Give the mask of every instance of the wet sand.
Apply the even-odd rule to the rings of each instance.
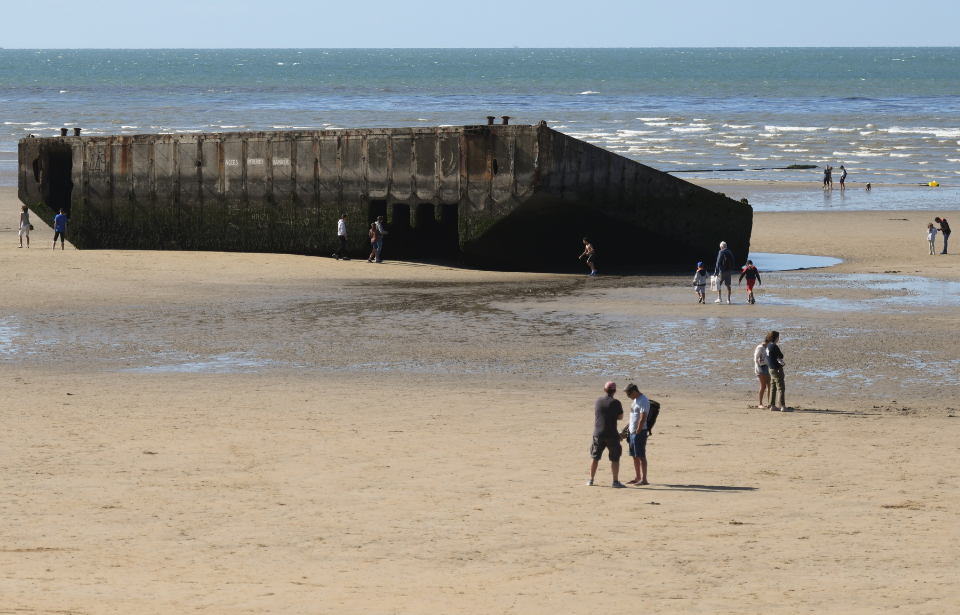
[[[53,250],[36,218],[35,248],[17,250],[15,233],[1,232],[0,369],[3,373],[0,514],[0,612],[371,612],[588,612],[639,605],[652,612],[952,612],[958,607],[958,452],[960,344],[953,334],[960,318],[959,257],[927,257],[922,232],[928,212],[757,213],[752,250],[837,256],[845,262],[831,269],[766,274],[756,304],[697,305],[685,277],[602,277],[484,272],[428,264],[345,262],[283,255]],[[648,448],[651,486],[612,491],[605,458],[595,488],[585,487],[594,397],[606,379],[636,382],[664,408]],[[755,379],[749,364],[754,344],[771,328],[782,330],[791,414],[757,410]],[[0,189],[1,219],[16,215],[15,193]]]

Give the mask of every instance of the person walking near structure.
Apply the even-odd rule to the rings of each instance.
[[[64,250],[65,235],[68,221],[63,209],[59,209],[59,214],[54,219],[54,229],[55,233],[53,241],[53,248],[55,251],[57,239],[59,238],[61,243],[61,249]]]
[[[753,357],[755,372],[760,382],[758,409],[765,409],[764,400],[764,393],[766,392],[769,401],[770,393],[770,386],[771,380],[769,367],[767,363],[767,358],[766,351],[768,342],[764,341],[755,348]]]
[[[383,237],[390,233],[385,228],[385,221],[383,216],[378,216],[376,223],[376,226],[380,236],[377,243],[377,248],[376,250],[377,254],[376,263],[382,263]]]
[[[698,304],[705,304],[705,290],[707,282],[707,275],[702,262],[698,262],[697,269],[693,282],[698,298]]]
[[[928,243],[929,251],[929,255],[935,255],[935,242],[937,233],[937,229],[932,223],[928,223],[927,228],[927,232],[926,236]]]
[[[748,260],[746,265],[741,273],[738,282],[738,287],[746,276],[747,282],[747,300],[748,304],[755,304],[755,297],[753,292],[754,284],[758,283],[762,285],[758,269],[753,265],[752,260]]]
[[[595,252],[594,248],[587,237],[583,237],[583,242],[585,246],[585,250],[579,257],[581,260],[586,255],[586,262],[592,270],[589,276],[597,276],[597,271],[594,260],[595,256]]]
[[[369,236],[371,243],[371,252],[367,262],[374,262],[378,256],[378,247],[380,239],[380,236],[376,222],[370,224]]]
[[[341,258],[346,261],[350,260],[345,254],[347,243],[347,234],[346,225],[347,215],[345,212],[338,222],[338,227],[337,231],[339,246],[332,256],[339,261]]]
[[[611,465],[613,479],[612,488],[626,488],[618,479],[619,473],[619,461],[622,454],[622,448],[616,421],[623,419],[623,409],[620,401],[614,398],[616,391],[616,383],[611,381],[606,383],[604,387],[605,395],[597,399],[595,403],[595,428],[593,434],[593,441],[590,452],[591,456],[590,478],[586,485],[593,486],[596,472],[604,450],[608,448],[608,455]]]
[[[951,232],[949,224],[945,218],[936,217],[935,220],[939,225],[939,229],[943,236],[943,250],[941,254],[948,254],[948,239]]]
[[[632,401],[629,423],[629,456],[633,459],[636,478],[626,484],[648,485],[647,476],[647,461],[645,453],[645,448],[648,436],[647,421],[650,410],[650,404],[648,398],[639,391],[637,386],[631,383],[625,388],[625,392]]]
[[[780,335],[778,331],[772,331],[766,338],[766,357],[772,383],[770,395],[771,409],[775,411],[789,412],[791,410],[786,406],[785,397],[785,387],[783,366],[785,365],[784,356],[778,345]]]
[[[30,222],[28,206],[22,204],[21,209],[19,231],[19,248],[23,248],[23,240],[25,236],[26,238],[27,249],[30,243],[29,237],[29,233],[32,228],[32,224]]]
[[[847,179],[847,170],[843,168],[842,163],[840,166],[840,193],[847,189],[842,183]]]
[[[727,299],[727,304],[731,304],[731,293],[732,273],[735,269],[735,259],[732,252],[728,247],[726,241],[720,242],[720,251],[717,258],[714,275],[717,277],[717,286],[718,298],[714,303],[722,303],[722,284],[726,284],[728,296]]]

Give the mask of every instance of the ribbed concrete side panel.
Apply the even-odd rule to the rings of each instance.
[[[47,220],[61,207],[71,214],[70,238],[79,248],[175,249],[327,253],[336,247],[336,221],[343,212],[349,214],[350,249],[358,254],[366,252],[368,223],[378,215],[386,216],[392,230],[386,246],[395,256],[456,255],[498,266],[518,268],[564,268],[556,260],[577,247],[584,229],[596,228],[597,244],[614,256],[618,229],[629,229],[659,251],[654,257],[632,257],[640,265],[708,253],[722,237],[746,258],[753,212],[746,206],[663,173],[541,126],[470,126],[458,127],[22,139],[19,148],[19,198]]]

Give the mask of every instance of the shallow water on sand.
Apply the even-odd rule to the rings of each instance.
[[[749,257],[761,272],[772,271],[782,271],[821,268],[829,267],[842,263],[841,259],[830,257],[792,254],[762,253],[750,253]]]

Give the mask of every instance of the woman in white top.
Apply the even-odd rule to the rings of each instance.
[[[935,255],[935,242],[937,233],[937,229],[932,223],[928,223],[927,232],[927,238],[929,246],[929,255]]]
[[[758,409],[766,409],[763,403],[764,399],[764,394],[766,391],[768,398],[768,404],[769,404],[770,389],[771,379],[766,356],[766,342],[760,344],[755,348],[753,360],[756,374],[760,382],[759,400]]]
[[[19,236],[19,248],[23,248],[23,238],[27,237],[27,248],[29,248],[29,232],[31,227],[28,209],[26,205],[22,205],[20,217]]]

